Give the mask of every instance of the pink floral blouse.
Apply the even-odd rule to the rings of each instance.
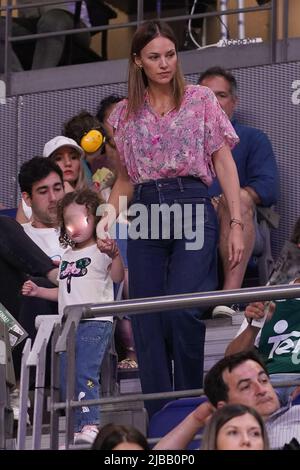
[[[121,160],[125,165],[133,183],[140,183],[146,181],[179,176],[195,176],[200,178],[205,184],[210,185],[215,174],[212,161],[212,154],[226,144],[232,148],[239,140],[228,118],[221,108],[214,94],[209,88],[197,85],[187,85],[179,112],[175,108],[163,116],[158,115],[150,106],[146,95],[143,107],[131,118],[126,120],[127,99],[123,100],[116,105],[109,118],[109,122],[115,130],[114,137]]]

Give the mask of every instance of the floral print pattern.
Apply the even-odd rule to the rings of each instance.
[[[130,119],[126,119],[127,100],[123,100],[116,105],[109,118],[109,122],[115,129],[115,141],[122,161],[126,166],[129,176],[133,183],[140,183],[145,181],[182,176],[192,176],[199,177],[205,184],[210,185],[215,175],[212,159],[212,154],[226,144],[232,148],[239,140],[228,118],[220,106],[213,92],[206,87],[195,85],[187,85],[180,110],[174,109],[162,116],[156,113],[150,106],[147,92],[143,107]]]

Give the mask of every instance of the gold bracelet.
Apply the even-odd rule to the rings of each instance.
[[[230,221],[230,227],[232,227],[232,224],[240,225],[243,231],[244,229],[244,224],[238,219],[232,218]]]

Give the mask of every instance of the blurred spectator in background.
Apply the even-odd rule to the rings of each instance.
[[[82,165],[84,153],[81,147],[72,139],[62,136],[56,136],[48,141],[45,145],[43,151],[43,157],[48,158],[48,157],[58,165],[63,172],[64,186],[65,192],[70,192],[79,189],[83,189],[87,187],[87,181],[85,177],[84,170]],[[19,203],[16,219],[19,223],[27,223],[31,218],[32,214],[31,207],[27,205],[23,199]]]
[[[95,440],[92,447],[92,450],[118,450],[116,451],[125,450],[150,450],[146,439],[142,433],[134,427],[130,426],[121,425],[110,423],[101,428],[96,439]]]
[[[29,6],[18,10],[18,17],[14,17],[12,23],[12,36],[21,36],[31,34],[36,34],[66,30],[74,28],[83,28],[108,24],[110,18],[116,17],[116,13],[101,0],[89,0],[78,2],[63,3],[38,7],[34,6],[30,6],[39,2],[42,4],[47,2],[47,0],[18,0],[18,6]],[[70,50],[65,51],[66,39],[64,35],[38,39],[35,41],[34,50],[32,54],[32,41],[25,42],[21,54],[16,52],[19,46],[15,46],[11,53],[11,67],[12,71],[21,71],[25,68],[40,69],[54,67],[60,64],[64,54],[71,55],[71,49],[72,45],[88,50],[91,42],[91,35],[88,31],[69,36]],[[5,22],[5,18],[1,18],[0,53],[0,73],[3,72],[4,56]],[[65,57],[67,64],[71,57]]]
[[[219,67],[212,67],[201,74],[198,83],[211,89],[214,93],[220,105],[229,118],[240,140],[232,152],[233,157],[236,164],[241,188],[240,194],[245,251],[242,261],[232,269],[230,265],[227,246],[228,235],[230,231],[230,217],[218,179],[216,178],[210,187],[209,192],[218,216],[220,227],[219,250],[222,262],[224,275],[223,289],[237,289],[241,287],[248,262],[253,251],[258,230],[255,215],[257,205],[268,207],[276,203],[279,195],[279,179],[276,161],[272,146],[266,134],[258,129],[240,124],[234,114],[238,102],[237,91],[237,82],[231,72]],[[214,313],[222,313],[223,305],[215,308]],[[236,312],[232,309],[232,315]]]

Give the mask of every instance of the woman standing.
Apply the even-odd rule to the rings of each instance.
[[[131,184],[134,185],[132,204],[140,203],[147,213],[140,225],[141,235],[137,234],[138,217],[130,226],[128,244],[129,287],[131,298],[137,298],[208,291],[217,288],[217,267],[216,262],[218,231],[217,221],[207,190],[216,173],[230,208],[231,220],[231,231],[228,243],[232,268],[240,262],[243,252],[243,239],[239,197],[239,184],[235,165],[229,148],[238,142],[238,138],[212,92],[204,87],[185,84],[178,62],[176,40],[172,31],[167,25],[158,21],[144,23],[136,32],[133,38],[129,66],[128,98],[116,104],[109,121],[114,130],[114,138],[120,157],[119,173],[109,200],[119,211],[119,196],[125,194],[132,198]],[[143,393],[202,388],[205,329],[199,308],[134,316],[132,320]],[[162,399],[145,403],[150,416],[163,405]],[[161,216],[154,216],[155,209],[172,211],[175,203],[174,216],[163,212]],[[103,237],[104,219],[98,229],[98,235]]]

